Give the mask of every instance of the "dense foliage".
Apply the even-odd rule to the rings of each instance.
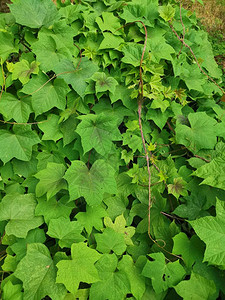
[[[0,102],[0,190],[1,272],[2,300],[32,300],[51,299],[56,300],[89,299],[94,300],[153,299],[214,299],[225,294],[224,275],[225,257],[225,111],[221,101],[221,71],[214,60],[211,46],[204,31],[199,28],[195,15],[178,6],[152,0],[117,1],[113,0],[88,0],[72,5],[67,1],[57,2],[57,6],[50,0],[14,0],[10,6],[11,14],[0,14],[0,54],[1,62],[0,83],[1,87]],[[196,56],[197,62],[188,48],[180,42],[176,33],[183,39]],[[205,73],[217,83],[212,82]]]

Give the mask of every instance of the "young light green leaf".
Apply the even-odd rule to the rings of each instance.
[[[171,4],[166,5],[168,6],[163,6],[159,7],[159,9],[160,17],[162,17],[167,23],[167,21],[171,21],[173,18],[175,14],[175,10],[172,6]]]
[[[99,277],[98,272],[94,264],[100,259],[101,255],[95,250],[90,248],[82,242],[80,243],[76,243],[71,246],[71,252],[72,260],[61,260],[57,265],[58,270],[56,282],[64,284],[68,291],[75,294],[78,288],[80,282],[86,283],[90,284],[98,281]]]
[[[123,234],[125,242],[128,245],[133,245],[131,238],[134,234],[135,232],[135,228],[132,226],[130,226],[126,227],[126,220],[123,215],[119,215],[121,216],[117,216],[113,224],[112,219],[111,221],[110,217],[106,217],[104,218],[104,222],[105,226],[111,228],[115,231],[119,233]]]
[[[20,79],[18,80],[20,80],[22,84],[26,84],[30,79],[30,75],[33,74],[38,74],[39,72],[39,66],[38,68],[39,63],[38,63],[35,61],[34,61],[30,63],[27,60],[23,59],[21,61],[11,65],[10,68],[10,72],[12,72],[12,80]]]
[[[89,151],[93,148],[100,154],[104,156],[104,155],[109,153],[112,147],[112,141],[116,141],[121,140],[121,136],[119,131],[117,127],[115,118],[110,117],[102,113],[103,114],[97,115],[90,114],[82,116],[78,117],[82,120],[80,124],[78,124],[76,131],[81,137],[82,146],[85,153]]]
[[[114,175],[115,172],[113,168],[103,160],[96,160],[89,171],[87,167],[82,161],[73,161],[71,165],[67,171],[64,177],[67,181],[69,185],[69,191],[71,200],[76,199],[83,196],[87,202],[87,204],[91,206],[95,206],[100,204],[103,198],[105,192],[113,194],[117,191]]]
[[[56,268],[54,264],[49,251],[47,247],[42,244],[37,243],[28,245],[27,249],[27,253],[25,257],[21,260],[15,272],[15,276],[20,279],[23,283],[24,291],[24,300],[33,300],[42,299],[49,295],[52,299],[61,300],[65,297],[66,291],[63,285],[56,283]]]
[[[42,217],[35,217],[34,213],[35,209],[37,203],[33,194],[19,195],[21,194],[10,194],[5,196],[2,200],[0,204],[0,221],[5,220],[9,220],[5,228],[6,234],[9,235],[14,235],[20,238],[26,238],[28,231],[35,228],[39,227],[43,222]]]
[[[61,190],[67,188],[67,184],[64,178],[63,178],[66,169],[64,165],[52,162],[48,162],[46,169],[42,170],[35,174],[35,177],[40,180],[37,185],[36,188],[36,193],[37,197],[40,197],[47,193],[47,199],[49,199],[52,197]]]
[[[17,258],[18,257],[14,256],[7,254],[7,255],[4,260],[4,262],[1,267],[3,271],[8,272],[15,272],[16,268],[18,263]]]

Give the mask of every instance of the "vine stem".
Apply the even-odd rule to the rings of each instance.
[[[147,165],[148,177],[148,235],[152,242],[155,244],[164,251],[169,254],[180,259],[184,259],[182,257],[177,255],[170,252],[165,249],[166,243],[164,240],[155,240],[151,235],[151,209],[152,203],[151,182],[151,178],[150,161],[148,152],[146,147],[141,118],[142,114],[142,107],[144,100],[143,85],[142,66],[147,43],[148,36],[147,35],[147,29],[145,25],[141,20],[133,22],[131,23],[137,23],[137,22],[141,23],[144,28],[145,32],[145,38],[144,45],[140,62],[140,66],[139,70],[140,76],[140,87],[141,91],[139,95],[138,104],[138,115],[139,127],[141,135],[142,142],[145,154],[146,161]],[[152,163],[155,168],[159,171],[160,171],[158,167],[153,163]],[[162,241],[163,242],[163,246],[159,245],[158,241]],[[150,155],[152,155],[151,153],[150,151]]]
[[[205,72],[199,63],[197,58],[192,49],[184,40],[184,38],[181,38],[176,31],[173,26],[171,20],[167,22],[169,22],[169,25],[171,29],[180,42],[187,48],[188,48],[192,55],[194,59],[197,64],[197,65],[200,70],[208,79],[209,80],[215,84],[220,90],[224,95],[225,93],[225,91],[218,85],[216,81]],[[185,24],[181,25],[184,26],[184,25]]]
[[[182,15],[182,5],[180,1],[180,19],[183,29],[183,35],[182,39],[184,40],[185,39],[185,35],[186,31],[185,26],[183,22]],[[178,58],[179,57],[182,51],[183,47],[183,43],[182,42],[181,48],[178,54]]]

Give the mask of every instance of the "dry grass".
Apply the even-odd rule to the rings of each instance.
[[[209,34],[209,38],[212,44],[215,55],[215,58],[217,62],[222,68],[225,72],[225,0],[203,0],[204,6],[196,1],[194,3],[190,0],[181,0],[183,7],[195,12],[197,17],[199,18],[202,24]]]
[[[208,32],[213,34],[214,33],[219,31],[223,34],[225,39],[225,1],[223,0],[203,0],[204,4],[204,6],[203,6],[199,3],[196,0],[194,4],[191,0],[183,0],[183,5],[184,7],[196,12],[197,17],[201,20],[202,23],[205,27]]]

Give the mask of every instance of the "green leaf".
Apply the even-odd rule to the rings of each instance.
[[[203,86],[206,82],[207,78],[204,74],[202,74],[197,64],[190,64],[186,61],[187,59],[185,55],[180,55],[180,58],[175,60],[173,59],[172,61],[174,72],[175,77],[179,76],[185,83],[187,86],[189,90],[194,90],[198,91],[203,92]]]
[[[121,34],[120,30],[118,30],[121,26],[119,18],[115,17],[113,13],[111,12],[103,12],[102,15],[102,19],[101,17],[97,17],[96,19],[96,23],[97,23],[102,32],[105,31],[110,31],[114,34],[116,35],[120,35]]]
[[[62,164],[58,164],[53,162],[49,162],[47,165],[46,169],[42,170],[35,174],[35,177],[40,180],[37,185],[36,188],[36,193],[37,197],[40,197],[47,193],[47,199],[49,199],[59,192],[60,190],[65,189],[67,188],[67,184],[65,180],[63,177],[65,173],[66,167]]]
[[[70,248],[73,243],[76,242],[77,243],[82,242],[86,239],[81,235],[83,228],[78,222],[79,221],[70,221],[69,217],[65,218],[66,217],[60,217],[56,219],[51,219],[49,223],[48,228],[47,234],[51,237],[57,239],[59,239],[59,245],[62,249],[63,248],[65,247]]]
[[[210,216],[204,217],[193,221],[189,221],[196,233],[199,237],[206,245],[206,250],[204,256],[204,261],[208,261],[211,265],[212,264],[220,266],[225,266],[225,234],[224,230],[225,222],[225,210],[224,201],[217,200],[216,205],[216,210],[217,214],[216,217]]]
[[[9,93],[3,93],[0,103],[0,112],[6,119],[7,120],[13,119],[17,122],[21,123],[25,123],[29,120],[29,116],[32,111],[30,103],[26,98],[22,99],[18,99],[13,95]]]
[[[124,271],[120,271],[116,270],[118,260],[115,254],[104,254],[96,264],[96,267],[99,273],[100,281],[92,284],[90,291],[90,300],[100,300],[105,299],[112,300],[125,299],[126,294],[128,294],[130,290],[129,282],[126,275]]]
[[[113,33],[107,32],[103,32],[103,36],[104,38],[99,47],[98,50],[107,49],[114,49],[118,48],[120,44],[124,42],[124,41],[121,37],[117,36]]]
[[[53,2],[46,0],[15,0],[12,2],[14,3],[10,5],[10,10],[13,15],[15,18],[17,23],[32,28],[39,28],[43,25],[47,27],[54,23],[59,17],[58,14],[57,10]]]
[[[135,1],[130,2],[132,3],[127,3],[127,4],[123,9],[123,13],[121,14],[121,18],[123,18],[126,22],[127,23],[131,23],[136,21],[139,20],[143,21],[145,25],[153,27],[154,25],[155,20],[158,16],[158,1],[156,0],[142,0],[141,2],[137,0]]]
[[[122,50],[124,55],[123,59],[122,57],[122,62],[126,63],[127,64],[133,65],[135,67],[139,67],[142,55],[143,49],[143,45],[137,44],[133,43],[135,44],[128,43],[130,44],[123,46]],[[147,55],[145,54],[144,58],[146,58]]]
[[[213,281],[205,278],[197,274],[193,273],[191,275],[191,279],[189,280],[185,280],[181,282],[175,287],[174,288],[178,294],[179,295],[185,300],[193,299],[198,300],[204,300],[202,299],[208,300],[212,300],[217,298],[215,294],[216,294],[216,287]]]
[[[64,284],[68,291],[75,294],[78,288],[80,282],[91,284],[99,280],[98,271],[94,265],[96,261],[98,261],[101,256],[96,250],[89,248],[86,244],[82,243],[76,243],[71,246],[71,254],[72,260],[61,260],[57,265],[58,270],[56,282]]]
[[[171,54],[175,53],[174,48],[170,45],[167,42],[167,41],[163,35],[164,35],[164,31],[161,30],[161,28],[157,30],[157,28],[153,28],[155,29],[150,30],[151,39],[149,41],[149,47],[151,51],[151,59],[157,63],[161,62],[159,61],[163,59],[164,59],[172,61],[172,57]]]
[[[23,283],[24,291],[24,300],[31,300],[42,299],[46,296],[53,298],[51,299],[61,300],[65,297],[66,291],[62,284],[55,284],[56,276],[56,268],[51,257],[50,253],[48,249],[44,244],[29,244],[27,248],[27,253],[25,257],[21,260],[15,272],[15,276],[20,279]]]
[[[92,79],[96,82],[95,87],[95,89],[97,94],[100,93],[107,91],[114,93],[117,85],[118,85],[118,82],[112,77],[107,76],[105,73],[101,72],[97,72],[93,75]]]
[[[21,125],[19,126],[14,125],[13,129],[14,133],[10,132],[6,130],[0,130],[0,143],[5,146],[0,148],[0,159],[5,163],[9,161],[14,157],[21,160],[25,161],[29,161],[31,157],[32,153],[32,146],[33,146],[40,142],[39,138],[35,132],[31,130],[29,126],[25,126]]]
[[[77,213],[75,217],[78,221],[78,223],[82,225],[86,230],[88,234],[91,234],[93,226],[96,230],[100,231],[103,227],[103,219],[107,214],[106,210],[101,206],[93,207],[87,205],[86,208],[86,212],[81,212]]]
[[[18,257],[14,256],[7,254],[7,255],[4,260],[4,264],[1,267],[3,271],[8,272],[15,272],[18,262],[17,263],[17,258]]]
[[[97,115],[101,114],[102,113],[111,117],[117,119],[117,128],[123,121],[125,116],[133,116],[133,114],[130,110],[125,107],[119,102],[115,103],[113,106],[110,104],[110,100],[106,101],[108,100],[102,98],[98,103],[94,105],[93,110]],[[116,94],[117,89],[117,87],[115,92]],[[111,92],[110,95],[112,95]]]
[[[55,141],[55,142],[63,137],[63,133],[60,131],[59,124],[60,117],[56,115],[52,114],[48,114],[48,119],[42,123],[39,123],[38,126],[44,133],[42,140],[51,140]]]
[[[184,269],[180,264],[178,260],[172,263],[170,262],[166,264],[165,260],[165,256],[161,253],[154,253],[150,255],[149,256],[155,260],[153,261],[147,261],[143,269],[142,274],[143,275],[148,278],[151,278],[152,282],[152,285],[156,293],[161,293],[159,292],[165,291],[170,287],[172,287],[176,285],[181,281],[185,274],[186,273]]]
[[[160,17],[162,17],[167,23],[167,21],[171,21],[174,18],[175,14],[175,10],[169,3],[167,6],[163,6],[159,7],[159,9]]]
[[[0,57],[3,61],[7,60],[8,56],[12,53],[18,53],[18,48],[14,43],[14,36],[8,32],[1,31],[0,34],[0,38],[1,42],[0,47]]]
[[[5,228],[6,234],[8,235],[12,234],[20,238],[25,238],[29,230],[33,229],[40,226],[43,222],[42,217],[35,217],[34,213],[36,205],[37,204],[33,194],[19,195],[21,194],[9,194],[4,197],[0,203],[0,221],[5,220],[9,220]]]
[[[132,101],[131,96],[131,90],[122,85],[118,85],[117,84],[116,89],[114,94],[110,94],[110,99],[112,104],[113,103],[119,100],[121,100],[124,106],[131,110],[136,110],[137,108],[137,101]]]
[[[25,239],[17,238],[17,241],[10,246],[10,248],[16,255],[17,262],[18,261],[20,261],[26,254],[27,250],[27,246],[28,244],[37,243],[45,243],[46,239],[44,229],[36,228],[29,231]]]
[[[142,299],[143,294],[144,294],[146,288],[145,285],[145,278],[140,274],[140,270],[136,267],[130,255],[124,255],[122,259],[123,260],[120,260],[118,267],[119,270],[124,271],[129,281],[131,289],[131,292],[136,299]]]
[[[10,280],[6,282],[3,288],[3,299],[6,300],[23,300],[22,285],[18,284],[13,285],[11,281]]]
[[[130,131],[126,131],[122,136],[123,136],[123,145],[128,145],[130,149],[134,152],[136,152],[137,149],[140,152],[142,152],[142,149],[143,147],[141,143],[142,143],[141,136],[137,135],[134,133]]]
[[[202,184],[207,185],[225,190],[225,184],[224,180],[225,172],[225,161],[224,148],[223,146],[220,150],[217,146],[218,152],[214,159],[209,163],[205,164],[197,169],[193,174],[194,175],[204,179],[201,183]]]
[[[97,250],[103,253],[110,253],[110,251],[112,251],[118,255],[122,255],[125,250],[126,250],[126,246],[123,234],[115,231],[111,228],[107,227],[101,234],[95,234],[95,238],[97,243]]]
[[[31,95],[32,102],[32,106],[36,115],[36,116],[41,114],[49,110],[54,107],[64,110],[66,103],[66,95],[70,89],[65,82],[61,79],[56,78],[53,83],[51,82],[47,83],[48,77],[43,74],[37,76],[33,76],[31,80],[23,87],[21,91],[26,94]]]
[[[32,49],[35,54],[37,58],[37,60],[40,64],[41,68],[46,72],[54,69],[55,66],[62,61],[66,59],[70,59],[70,61],[73,57],[69,45],[67,45],[70,40],[68,37],[68,41],[64,41],[64,36],[61,35],[60,38],[62,40],[62,44],[58,43],[57,35],[56,34],[52,34],[40,31],[38,35],[38,41],[32,44]],[[73,46],[72,42],[72,38],[71,43]],[[69,31],[70,27],[68,27]]]
[[[195,261],[197,260],[201,260],[204,249],[203,244],[196,235],[192,236],[190,240],[188,238],[186,234],[182,232],[181,232],[174,237],[173,238],[174,244],[173,249],[173,253],[177,254],[178,255],[182,255],[182,257],[187,267],[191,268]]]
[[[147,120],[153,120],[156,125],[162,130],[166,123],[168,119],[171,115],[171,113],[167,110],[163,112],[159,109],[148,109],[146,116]]]
[[[185,202],[177,207],[174,211],[174,213],[183,218],[186,218],[190,220],[193,220],[200,216],[204,216],[208,214],[204,211],[204,210],[206,202],[205,198],[201,197],[200,195],[192,194],[189,196],[187,196],[184,198],[183,199]]]
[[[19,160],[17,159],[13,159],[12,161],[13,169],[14,173],[20,175],[18,176],[22,176],[26,178],[31,176],[35,174],[37,171],[37,165],[38,161],[33,155],[30,160],[28,162]]]
[[[217,141],[216,134],[215,125],[218,123],[214,119],[210,117],[204,112],[196,112],[188,114],[188,119],[190,123],[190,127],[186,125],[178,124],[176,128],[176,140],[178,144],[184,145],[188,148],[195,153],[202,149],[213,149]]]
[[[73,161],[71,165],[67,171],[64,177],[67,181],[69,185],[69,191],[71,199],[76,199],[83,196],[87,202],[88,205],[92,206],[96,206],[100,204],[103,198],[105,192],[113,194],[117,192],[116,184],[114,176],[114,169],[103,160],[96,160],[89,171],[86,165],[81,161]]]
[[[57,77],[59,78],[63,78],[67,84],[71,84],[74,90],[83,98],[85,95],[85,91],[88,85],[86,81],[91,78],[94,73],[98,71],[98,66],[96,65],[91,61],[90,61],[85,57],[83,57],[81,61],[78,59],[73,62],[72,62],[68,60],[64,60],[62,61],[54,67],[54,71],[58,73],[58,74],[61,73],[65,72],[65,74],[62,74]]]
[[[118,216],[122,214],[126,211],[126,207],[127,207],[129,202],[127,198],[121,195],[117,195],[113,197],[109,197],[105,199],[104,198],[104,202],[107,206],[107,212],[110,218],[113,219]],[[119,194],[119,191],[118,192]]]
[[[48,224],[51,219],[56,219],[62,217],[69,217],[71,212],[74,207],[74,203],[72,202],[67,203],[67,199],[63,198],[58,201],[53,197],[46,201],[44,197],[38,199],[38,203],[35,210],[35,215],[38,216],[43,216],[46,224]]]
[[[110,152],[113,144],[112,141],[116,141],[121,140],[121,136],[116,124],[116,119],[108,116],[103,113],[99,115],[88,114],[88,115],[81,116],[78,118],[82,120],[80,124],[78,124],[76,131],[81,137],[82,146],[85,153],[89,151],[93,148],[100,154],[104,156]]]

